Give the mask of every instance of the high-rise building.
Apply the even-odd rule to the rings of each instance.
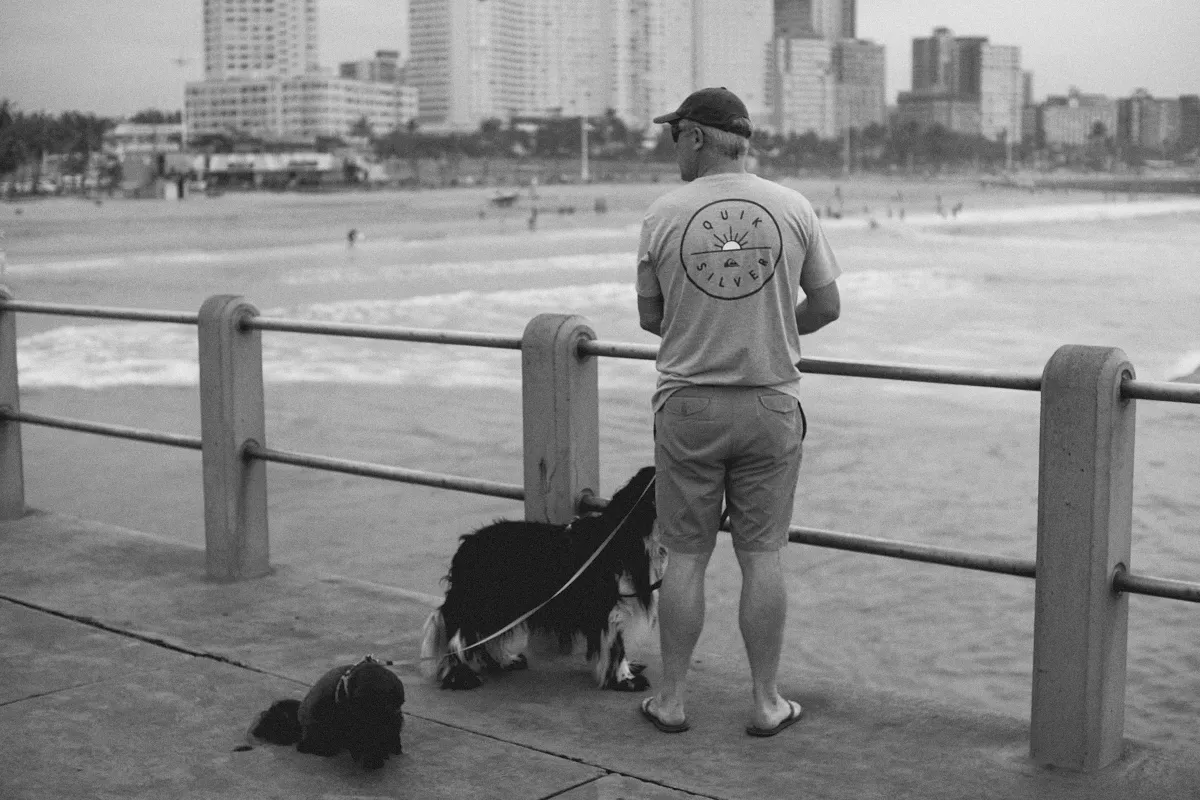
[[[317,0],[204,0],[205,79],[209,81],[304,74],[319,70],[317,12]]]
[[[950,95],[956,93],[959,85],[957,47],[953,33],[947,28],[942,27],[934,29],[932,37],[914,38],[912,50],[912,95]]]
[[[661,2],[657,0],[620,0],[615,19],[629,19],[629,25],[619,28],[615,43],[619,73],[616,88],[619,97],[627,91],[627,102],[612,106],[624,120],[637,126],[648,126],[653,118],[677,107],[684,97],[696,88],[693,76],[693,10],[690,0],[683,2]]]
[[[821,38],[831,41],[856,38],[856,0],[774,0],[774,36],[781,38]]]
[[[983,42],[979,48],[979,72],[980,134],[986,138],[997,141],[1020,141],[1021,131],[1021,112],[1023,90],[1019,47],[994,45]]]
[[[822,138],[837,137],[837,89],[834,62],[834,43],[822,38],[787,38],[777,37],[774,41],[773,56],[773,78],[770,126],[778,134],[802,134],[811,132]]]
[[[186,84],[184,102],[184,119],[189,138],[209,133],[240,133],[285,139],[345,135],[363,118],[376,132],[385,133],[403,124],[416,115],[417,91],[398,82],[398,51],[380,50],[373,61],[344,63],[341,77],[322,74],[318,57],[317,0],[204,0],[205,80]]]
[[[886,63],[884,46],[865,40],[844,39],[834,44],[833,63],[837,94],[835,127],[839,132],[849,128],[861,130],[873,124],[882,126],[886,121]]]
[[[587,0],[409,0],[409,21],[411,53],[406,76],[420,90],[420,118],[426,125],[468,129],[489,118],[509,119],[515,116],[562,114],[597,114],[614,105],[614,79],[619,65],[626,68],[630,61],[628,42],[618,42],[617,31],[629,25],[629,14],[614,16],[613,9],[625,0],[594,3]],[[626,89],[624,105],[631,103]]]
[[[652,118],[677,105],[688,93],[704,86],[726,86],[742,98],[757,126],[769,128],[778,114],[771,99],[783,89],[775,62],[779,57],[789,62],[819,57],[799,46],[794,57],[772,40],[815,39],[833,44],[854,39],[856,0],[662,0],[409,0],[410,58],[405,77],[420,90],[420,119],[427,128],[473,129],[489,117],[601,114],[610,107],[629,126],[648,127]],[[877,62],[878,51],[864,45],[849,47],[845,60],[849,77],[843,97],[853,107],[834,112],[817,127],[837,129],[839,116],[852,122],[875,116],[875,97],[883,95],[882,76],[877,86],[866,87],[860,76]],[[789,81],[799,88],[814,81],[799,66]],[[796,119],[795,110],[783,114]]]
[[[823,138],[833,138],[850,128],[859,129],[886,122],[885,51],[882,45],[856,39],[856,0],[775,0],[774,42],[771,51],[769,90],[771,111],[770,126],[777,133],[786,135],[812,132]]]
[[[813,0],[774,0],[774,36],[778,39],[809,38],[818,37],[813,25]]]
[[[767,68],[773,31],[773,0],[739,0],[734,16],[729,0],[694,0],[693,37],[693,83],[695,87],[724,86],[739,96],[746,105],[752,120],[764,119],[767,114]]]
[[[934,28],[932,36],[913,39],[912,91],[900,93],[896,117],[901,123],[916,122],[924,128],[937,124],[957,133],[978,134],[996,140],[1019,141],[1022,135],[1022,113],[1024,86],[1018,46],[991,45],[986,37],[955,37],[950,28]]]

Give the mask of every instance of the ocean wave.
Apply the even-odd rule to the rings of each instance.
[[[635,293],[631,281],[605,282],[490,291],[470,290],[397,298],[344,300],[263,308],[263,316],[293,319],[502,334],[519,336],[531,318],[543,313],[579,314],[590,320],[599,338],[608,341],[653,341],[638,328]],[[520,384],[520,356],[514,351],[275,332],[263,333],[264,380],[274,383],[325,383],[495,387],[516,390]],[[198,380],[196,331],[183,326],[148,323],[65,324],[18,340],[19,383],[26,388],[70,387],[105,388],[132,385],[195,386]],[[908,268],[885,270],[860,269],[846,272],[838,282],[848,305],[859,309],[886,308],[898,297],[921,297],[927,303],[976,291],[976,284],[956,271],[935,268]],[[931,363],[958,363],[951,359],[997,348],[1010,353],[1017,344],[1002,337],[993,343],[985,326],[957,344],[954,353],[934,352],[904,353],[905,358]],[[653,364],[645,360],[602,359],[602,388],[645,387],[653,377]],[[835,357],[874,360],[882,358],[876,337],[845,335],[838,338]],[[520,260],[532,270],[551,262],[566,270],[625,260],[625,254]],[[1200,350],[1181,357],[1167,373],[1177,378],[1200,368]],[[463,269],[502,268],[506,262],[464,262]],[[1025,337],[1025,349],[1050,347]]]
[[[342,285],[397,280],[435,271],[439,274],[460,274],[483,275],[545,272],[558,273],[602,269],[626,269],[632,271],[636,258],[635,252],[619,253],[568,255],[545,257],[454,262],[389,264],[380,266],[328,266],[300,269],[283,276],[280,281],[286,285],[311,285],[334,284]]]
[[[438,386],[487,386],[517,390],[520,385],[520,353],[513,351],[300,334],[266,332],[263,336],[264,381],[278,383],[313,382]],[[606,338],[627,339],[633,334],[636,298],[631,284],[617,282],[519,290],[467,291],[390,300],[351,300],[264,309],[264,315],[294,319],[509,334],[519,335],[529,320],[540,313],[580,313],[592,319],[625,319],[606,332]],[[26,388],[74,387],[98,389],[130,385],[192,386],[198,383],[196,331],[186,327],[149,323],[65,325],[18,340],[19,381]],[[641,380],[640,367],[608,369],[605,376],[618,383]]]
[[[1185,379],[1200,381],[1200,350],[1195,350],[1187,353],[1178,358],[1174,364],[1167,371],[1166,380],[1175,381]]]

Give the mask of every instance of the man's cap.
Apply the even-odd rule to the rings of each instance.
[[[684,119],[746,137],[751,136],[752,128],[748,111],[745,105],[735,94],[724,87],[702,88],[688,96],[676,111],[654,118],[653,122],[657,124],[671,123]]]

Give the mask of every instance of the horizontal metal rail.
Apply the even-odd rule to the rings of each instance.
[[[1041,391],[1041,374],[994,370],[953,368],[935,366],[833,359],[802,358],[797,365],[801,373],[833,375],[1030,391]],[[1126,398],[1200,404],[1200,384],[1183,384],[1174,382],[1127,379],[1122,386],[1122,396]],[[631,359],[654,360],[657,356],[658,346],[595,340],[582,341],[578,348],[581,355],[602,356]]]
[[[1035,561],[828,530],[793,526],[789,530],[789,541],[800,544],[1028,578],[1035,578]],[[524,488],[517,485],[266,448],[251,442],[245,448],[246,456],[266,461],[517,500],[524,500]],[[14,412],[10,407],[0,407],[0,419],[194,450],[203,449],[200,437],[189,436],[24,412]],[[1117,591],[1200,603],[1200,584],[1128,573],[1122,570],[1113,577],[1113,588]],[[589,495],[580,502],[582,511],[601,511],[608,505],[609,499]]]
[[[835,359],[802,358],[797,365],[802,373],[819,374],[1032,391],[1040,391],[1041,374]],[[252,329],[388,340],[460,345],[519,350],[522,344],[521,336],[379,325],[307,321],[257,316],[247,318],[242,326]],[[128,321],[198,325],[198,314],[190,312],[76,305],[0,299],[0,310]],[[1122,396],[1133,399],[1200,404],[1200,384],[1181,384],[1173,382],[1129,379],[1123,383]],[[587,340],[579,344],[579,354],[654,361],[659,350],[655,345]]]
[[[604,356],[630,359],[653,360],[657,358],[658,349],[657,345],[647,345],[619,342],[612,342],[596,340],[582,340],[577,347],[579,355]]]
[[[894,380],[1032,391],[1041,391],[1041,375],[981,369],[950,368],[921,365],[859,361],[835,359],[817,359],[803,358],[796,364],[802,373],[834,375]]]
[[[1122,396],[1126,398],[1185,403],[1200,404],[1200,384],[1179,383],[1164,381],[1147,381],[1132,379],[1126,379],[1122,384]]]
[[[1041,375],[994,370],[951,368],[921,365],[900,364],[834,359],[822,359],[802,358],[797,365],[801,373],[871,378],[1033,391],[1041,391]],[[581,342],[578,349],[580,354],[646,360],[654,360],[657,355],[657,346],[592,340]]]
[[[14,420],[24,423],[126,439],[189,449],[199,450],[203,447],[201,437],[153,431],[144,429],[37,414],[21,411],[14,411],[8,407],[0,407],[0,419]]]
[[[0,310],[56,315],[72,316],[143,322],[155,322],[198,325],[198,314],[193,312],[180,312],[164,310],[138,309],[76,305],[8,300],[0,300]]]
[[[1139,594],[1200,603],[1200,583],[1190,582],[1139,575],[1120,570],[1113,577],[1113,590],[1134,594]]]
[[[789,528],[789,541],[796,543],[942,565],[1029,578],[1035,578],[1035,564],[1033,560],[997,556],[974,552],[820,529],[793,526]]]
[[[316,334],[375,339],[461,345],[519,350],[522,344],[522,338],[517,336],[458,331],[448,331],[433,329],[407,328],[393,326],[295,320],[266,317],[247,317],[242,323],[242,328],[287,332]]]
[[[246,457],[272,462],[374,478],[518,500],[524,500],[525,494],[523,486],[397,467],[392,467],[370,463],[267,448],[255,443],[248,443],[244,449]]]

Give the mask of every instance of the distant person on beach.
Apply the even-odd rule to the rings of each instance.
[[[679,732],[689,728],[685,713],[686,682],[692,655],[705,622],[705,572],[721,526],[724,500],[742,579],[739,622],[752,673],[752,705],[747,734],[771,737],[800,719],[801,705],[778,694],[777,677],[788,601],[780,552],[787,543],[806,424],[800,401],[800,336],[817,331],[839,317],[838,265],[811,203],[799,193],[745,171],[752,126],[744,102],[725,88],[706,88],[687,96],[680,108],[653,121],[669,124],[680,174],[686,185],[658,198],[644,216],[639,247],[636,283],[640,327],[662,338],[657,360],[659,376],[652,403],[654,411],[657,514],[668,558],[658,603],[663,676],[657,693],[642,700],[641,713],[662,732]]]

